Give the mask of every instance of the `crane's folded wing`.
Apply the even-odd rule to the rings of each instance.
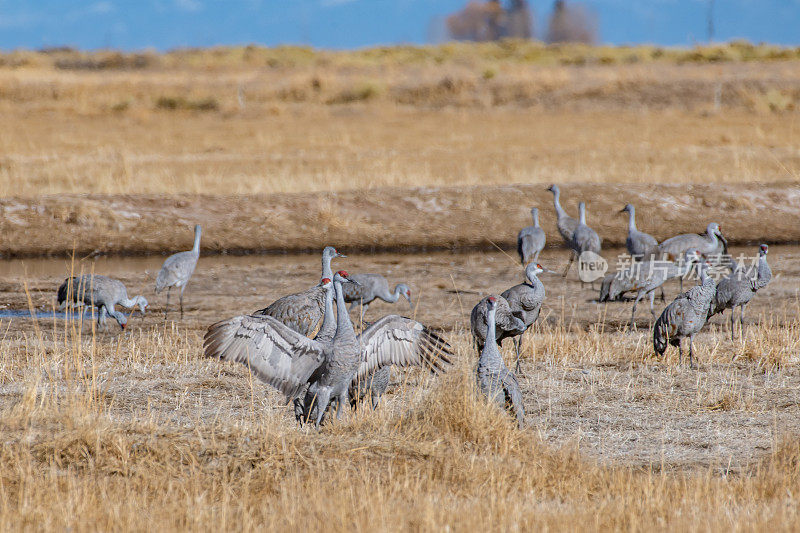
[[[262,316],[242,315],[210,325],[204,339],[204,352],[206,356],[240,363],[246,366],[259,378],[282,392],[286,397],[287,401],[298,396],[311,375],[324,362],[325,354],[323,345],[291,329],[272,317]]]

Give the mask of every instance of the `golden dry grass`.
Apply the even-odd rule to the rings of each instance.
[[[584,400],[567,408],[582,411],[604,403],[604,394],[622,386],[606,372],[608,364],[622,365],[635,384],[628,387],[629,403],[690,416],[697,411],[714,423],[720,442],[736,438],[716,410],[774,416],[761,400],[753,402],[717,388],[729,372],[702,371],[697,377],[696,397],[675,391],[696,380],[672,361],[649,362],[623,337],[610,346],[595,332],[572,332],[562,326],[546,327],[532,341],[533,360],[526,361],[525,391],[532,422],[526,431],[517,431],[509,419],[476,397],[473,385],[474,358],[466,336],[452,333],[460,362],[452,372],[436,380],[412,373],[378,412],[367,410],[318,431],[296,429],[275,394],[246,377],[246,370],[200,359],[200,331],[170,326],[147,326],[124,337],[57,325],[56,329],[9,335],[3,340],[2,395],[4,445],[0,457],[2,520],[5,528],[69,529],[302,529],[324,527],[334,530],[477,529],[499,530],[540,528],[577,529],[794,529],[798,524],[797,486],[800,451],[796,436],[786,437],[775,426],[761,451],[745,461],[671,462],[669,457],[632,467],[618,457],[606,460],[577,451],[593,440],[590,428],[565,426],[554,448],[543,441],[539,387],[571,387],[570,374],[576,365],[589,371],[582,384]],[[772,388],[795,375],[796,362],[788,361],[783,339],[795,339],[800,325],[794,322],[773,342],[756,346],[771,361],[754,367],[771,375]],[[728,355],[705,353],[704,365],[727,365]]]
[[[420,61],[403,60],[404,49],[334,54],[295,52],[309,60],[234,60],[249,54],[294,58],[292,50],[243,51],[239,50],[189,51],[154,57],[155,65],[141,68],[64,68],[61,55],[94,56],[76,53],[33,54],[37,59],[21,65],[9,60],[0,69],[0,115],[7,126],[0,134],[0,196],[75,193],[189,193],[234,194],[354,190],[362,188],[558,182],[660,183],[798,181],[800,174],[795,112],[800,106],[799,59],[679,63],[674,58],[650,62],[584,61],[584,65],[523,61],[503,56],[503,45],[452,45],[457,52],[439,61],[434,52],[422,50]],[[581,51],[602,56],[604,48]]]
[[[663,360],[653,357],[646,320],[634,334],[617,326],[630,310],[626,305],[595,306],[574,280],[546,279],[548,298],[540,323],[525,341],[521,384],[528,414],[525,430],[518,431],[510,418],[479,399],[474,390],[475,353],[465,329],[468,310],[485,290],[496,290],[519,275],[501,254],[422,257],[350,257],[341,264],[351,270],[394,267],[407,275],[420,296],[414,315],[443,329],[456,350],[456,366],[437,379],[420,372],[399,373],[380,410],[364,409],[318,431],[297,428],[277,392],[249,377],[246,368],[201,358],[202,335],[207,324],[303,286],[319,265],[305,257],[268,259],[261,267],[242,258],[230,264],[205,257],[187,294],[187,322],[164,324],[156,296],[146,321],[131,317],[128,333],[95,331],[91,323],[0,321],[0,424],[5,438],[0,458],[0,510],[5,528],[78,529],[303,529],[325,527],[335,530],[480,529],[617,529],[792,530],[798,526],[800,345],[800,305],[791,288],[798,276],[793,247],[773,247],[776,278],[755,300],[745,341],[729,342],[725,321],[717,320],[696,339],[700,371],[680,367],[674,349]],[[30,302],[38,308],[47,307],[60,273],[29,277]],[[148,293],[153,280],[142,278],[143,264],[117,265],[132,293]],[[4,283],[4,300],[28,299],[20,287],[10,296],[10,277]],[[543,262],[565,261],[566,254],[547,250]],[[457,265],[450,281],[433,265]],[[383,303],[370,313],[402,311]],[[501,276],[492,282],[475,264]],[[275,280],[278,268],[288,273]]]

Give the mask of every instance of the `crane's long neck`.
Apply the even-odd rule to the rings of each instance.
[[[496,339],[496,308],[494,309],[489,309],[486,316],[486,320],[487,328],[485,344],[480,356],[479,364],[485,366],[494,367],[498,361],[502,359],[497,348],[497,345],[494,339]]]
[[[710,247],[716,247],[718,244],[718,238],[715,232],[711,230],[707,231],[707,236],[709,243]]]
[[[539,216],[538,211],[534,211],[532,214],[533,222],[534,227],[539,227]]]
[[[335,334],[337,325],[334,313],[334,305],[335,290],[333,286],[326,289],[323,322],[320,330],[317,335],[317,340],[331,340]]]
[[[127,297],[120,299],[118,303],[122,306],[126,308],[131,309],[136,306],[139,302],[139,296],[136,297],[132,299]]]
[[[558,218],[561,218],[567,216],[566,212],[563,209],[560,204],[560,190],[553,190],[554,200],[554,207]]]
[[[581,206],[579,213],[579,223],[583,225],[587,224],[586,223],[585,208]]]
[[[394,303],[398,301],[402,293],[401,288],[398,284],[395,288],[393,293],[384,292],[384,294],[380,296],[381,299],[389,303]]]
[[[634,208],[631,208],[629,212],[629,222],[628,226],[629,232],[633,232],[637,231],[637,229],[635,221],[635,212]]]
[[[332,256],[327,254],[323,254],[322,261],[322,278],[333,279],[333,275],[331,266]]]
[[[195,255],[199,255],[200,247],[201,234],[201,230],[198,228],[195,232],[195,234],[193,246],[192,251]]]
[[[767,262],[767,257],[765,253],[761,253],[759,259],[757,269],[757,273],[756,288],[760,289],[764,287],[768,284],[771,279],[771,270]]]
[[[341,282],[334,282],[336,295],[337,313],[336,336],[349,333],[355,335],[352,323],[350,320],[349,316],[344,298]]]

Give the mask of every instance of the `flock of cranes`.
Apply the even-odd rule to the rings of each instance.
[[[204,355],[245,365],[256,376],[282,393],[292,405],[297,422],[321,424],[332,409],[339,418],[345,405],[354,406],[368,396],[374,408],[390,382],[392,367],[420,366],[438,375],[452,364],[453,352],[449,343],[426,325],[401,315],[387,315],[370,324],[363,320],[370,303],[377,299],[393,303],[404,297],[412,308],[411,289],[401,282],[392,291],[386,279],[380,274],[353,274],[332,270],[332,260],[346,257],[330,245],[323,250],[320,282],[304,291],[284,296],[261,310],[223,320],[210,326],[204,338]],[[683,361],[682,339],[689,338],[689,366],[695,368],[693,338],[713,315],[731,309],[731,336],[734,340],[734,310],[738,306],[740,327],[743,336],[745,308],[757,291],[765,287],[771,279],[766,243],[760,246],[757,264],[748,268],[729,259],[730,273],[717,283],[709,274],[712,256],[727,252],[727,243],[717,223],[708,224],[705,235],[689,234],[675,236],[660,243],[652,236],[637,229],[635,207],[629,203],[619,212],[628,214],[627,249],[631,258],[630,267],[603,277],[598,302],[620,299],[627,292],[634,293],[630,329],[634,328],[638,301],[649,296],[653,325],[653,344],[656,354],[663,355],[668,345],[676,346]],[[476,372],[477,388],[490,400],[508,408],[522,426],[525,413],[518,381],[523,336],[538,319],[547,294],[539,274],[554,273],[537,262],[547,242],[545,231],[540,227],[538,207],[531,208],[532,224],[518,233],[518,252],[525,272],[525,281],[479,301],[470,314],[471,331],[478,354]],[[58,289],[58,304],[92,305],[98,309],[98,324],[104,328],[109,315],[124,329],[127,322],[125,314],[115,309],[117,305],[145,313],[149,303],[142,295],[129,298],[124,284],[103,275],[68,277]],[[585,202],[578,202],[579,219],[571,218],[560,204],[560,188],[554,184],[547,189],[552,192],[558,231],[571,253],[563,277],[567,276],[571,264],[588,252],[600,255],[603,240],[587,223]],[[180,290],[180,312],[183,319],[183,292],[197,265],[202,228],[196,225],[193,249],[168,256],[156,278],[155,293],[167,290],[165,320],[168,315],[171,288]],[[681,279],[681,293],[656,317],[654,295],[659,288],[664,302],[663,283],[674,278]],[[506,338],[512,338],[516,356],[513,372],[507,367],[498,348]],[[700,283],[683,293],[682,281],[691,270],[699,273]],[[355,325],[348,314],[360,303],[360,319]]]

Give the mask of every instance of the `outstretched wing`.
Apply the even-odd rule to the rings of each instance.
[[[219,322],[210,326],[204,338],[204,352],[206,356],[240,363],[248,367],[258,378],[274,387],[284,394],[288,401],[298,396],[312,374],[324,362],[325,352],[323,345],[296,332],[270,316],[243,315]]]
[[[450,358],[453,354],[449,343],[422,324],[412,319],[396,315],[387,315],[366,328],[358,337],[361,345],[361,363],[354,379],[362,378],[380,368],[389,365],[405,366],[414,365],[427,367],[436,372],[444,371],[452,362]]]

